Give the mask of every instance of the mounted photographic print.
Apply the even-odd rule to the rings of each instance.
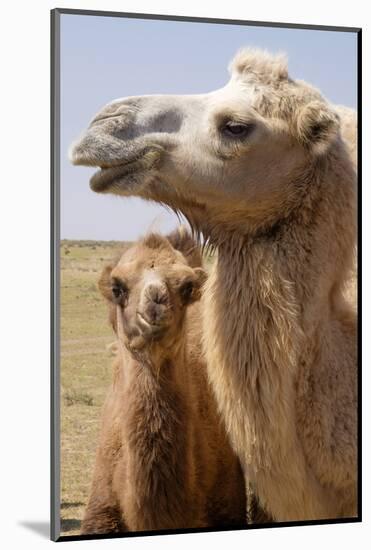
[[[358,63],[361,43],[361,29],[57,9],[52,11],[52,325],[52,539],[67,540],[213,531],[361,521],[359,388],[357,330],[358,185],[357,172],[357,109],[360,98]]]

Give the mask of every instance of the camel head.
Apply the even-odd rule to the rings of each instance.
[[[166,348],[172,346],[179,337],[183,337],[182,330],[186,310],[189,305],[200,299],[202,286],[207,276],[201,266],[201,257],[193,240],[183,227],[166,237],[152,233],[136,243],[124,252],[116,264],[108,266],[104,269],[99,282],[100,291],[110,304],[110,318],[117,335],[130,350],[141,350],[155,343]]]
[[[292,80],[288,74],[285,58],[250,49],[238,52],[230,67],[231,79],[222,89],[199,95],[150,95],[118,99],[105,106],[95,117],[82,137],[71,149],[71,161],[77,165],[96,166],[99,170],[91,177],[90,186],[96,192],[139,197],[164,203],[187,217],[194,228],[210,234],[216,225],[223,224],[225,229],[239,227],[248,231],[268,225],[289,212],[301,200],[307,189],[308,175],[319,160],[325,156],[339,138],[339,117],[317,90],[304,82]]]

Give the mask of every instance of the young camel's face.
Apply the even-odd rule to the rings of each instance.
[[[81,139],[71,150],[71,159],[74,164],[100,167],[89,183],[94,191],[129,196],[133,195],[166,203],[175,209],[180,210],[197,226],[228,220],[237,224],[250,219],[254,223],[259,223],[276,212],[282,212],[292,204],[298,193],[302,193],[304,185],[300,178],[311,160],[324,152],[338,134],[338,118],[318,92],[305,83],[292,81],[288,76],[285,62],[280,58],[261,52],[247,50],[237,55],[232,65],[231,78],[225,87],[207,94],[182,96],[161,95],[130,97],[116,100],[106,106],[98,113]]]
[[[130,350],[137,351],[147,348],[155,343],[161,347],[168,347],[174,344],[180,337],[184,337],[181,331],[187,306],[200,298],[202,285],[206,278],[203,268],[189,266],[183,254],[173,248],[167,239],[158,235],[150,235],[126,251],[114,267],[109,266],[103,271],[99,283],[100,290],[111,304],[111,321],[119,337]]]

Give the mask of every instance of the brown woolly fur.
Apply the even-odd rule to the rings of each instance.
[[[117,336],[117,354],[113,384],[104,406],[102,427],[90,497],[82,524],[81,534],[243,525],[246,520],[246,502],[244,477],[237,458],[232,451],[221,423],[206,379],[206,367],[201,357],[199,299],[201,286],[205,279],[199,252],[192,238],[183,228],[167,237],[151,234],[125,252],[117,264],[105,270],[98,285],[109,302],[111,317]]]
[[[122,99],[105,107],[99,115],[106,125],[94,122],[72,152],[72,162],[103,167],[90,181],[94,191],[156,200],[183,214],[196,232],[217,251],[217,259],[205,287],[203,301],[203,335],[208,373],[230,440],[241,461],[246,476],[264,509],[277,521],[312,520],[357,516],[357,391],[356,308],[348,294],[354,272],[356,229],[355,114],[348,109],[331,105],[312,85],[290,78],[283,57],[249,49],[239,53],[232,64],[231,80],[222,89],[196,96],[146,96]],[[141,154],[142,161],[135,169],[131,163],[115,171],[118,158],[127,162]],[[127,115],[133,102],[140,110],[140,117]],[[122,141],[117,144],[115,123],[119,126]],[[159,157],[149,165],[148,150]],[[118,114],[126,114],[119,123]]]

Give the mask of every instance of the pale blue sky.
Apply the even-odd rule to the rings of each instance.
[[[137,199],[94,194],[89,187],[89,179],[94,169],[70,166],[67,156],[69,146],[82,132],[96,112],[106,103],[118,97],[156,93],[179,94],[208,92],[223,86],[228,80],[227,66],[236,51],[243,46],[262,47],[272,52],[283,51],[288,55],[290,76],[305,80],[318,87],[330,101],[356,108],[357,84],[357,61],[356,56],[357,38],[355,33],[215,24],[133,19],[61,14],[61,239],[132,240],[143,234],[154,221],[156,228],[166,232],[178,223],[178,219],[160,206]]]

